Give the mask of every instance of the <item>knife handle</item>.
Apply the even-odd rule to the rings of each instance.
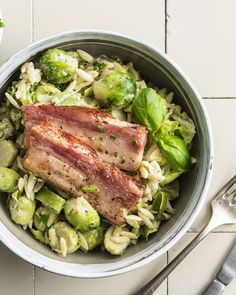
[[[225,289],[225,285],[220,281],[216,278],[208,285],[208,287],[203,291],[202,295],[218,295],[222,294],[223,290]]]

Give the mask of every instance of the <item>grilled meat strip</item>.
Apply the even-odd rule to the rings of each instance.
[[[132,178],[112,165],[103,162],[98,156],[95,150],[78,138],[62,130],[54,130],[46,126],[31,127],[30,138],[30,146],[23,160],[23,167],[29,170],[49,183],[68,193],[73,197],[84,195],[90,203],[100,214],[108,219],[113,223],[120,226],[124,223],[124,219],[120,212],[122,208],[129,210],[134,206],[143,194],[144,187]],[[82,194],[82,186],[95,186],[97,189],[96,193]]]
[[[116,119],[108,113],[102,110],[79,107],[67,107],[37,104],[39,105],[28,105],[23,107],[24,119],[26,127],[26,131],[25,144],[28,145],[28,134],[32,126],[43,124],[45,120],[49,121],[53,128],[61,129],[75,136],[79,137],[85,142],[93,147],[97,152],[103,161],[113,164],[123,170],[130,171],[134,171],[138,169],[142,159],[147,137],[147,132],[145,128],[139,125],[130,123]]]

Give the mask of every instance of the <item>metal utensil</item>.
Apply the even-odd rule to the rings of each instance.
[[[212,230],[220,225],[227,224],[232,224],[236,223],[236,175],[228,181],[220,190],[216,195],[211,204],[212,210],[212,214],[211,218],[208,223],[189,245],[184,248],[162,271],[149,282],[145,286],[135,293],[135,295],[149,295],[153,294],[158,287],[164,280],[179,264],[197,245],[200,241],[208,235]],[[213,294],[213,293],[206,293],[209,294]],[[219,293],[214,293],[215,295]]]
[[[209,285],[202,294],[203,295],[217,295],[222,294],[222,293],[225,288],[236,276],[236,244],[235,244],[227,257],[216,277]]]

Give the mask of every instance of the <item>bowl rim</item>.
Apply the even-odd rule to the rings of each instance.
[[[7,229],[4,224],[0,221],[0,241],[4,243],[9,249],[26,261],[41,268],[51,272],[71,277],[82,278],[98,278],[107,277],[120,274],[134,270],[147,264],[159,257],[170,249],[188,230],[199,213],[204,202],[208,191],[212,174],[213,152],[213,142],[212,129],[206,108],[199,93],[198,92],[190,79],[176,63],[166,54],[154,46],[145,41],[141,41],[128,35],[111,31],[92,29],[88,29],[84,30],[75,30],[67,31],[44,38],[39,40],[20,50],[5,62],[0,68],[0,77],[9,66],[19,57],[25,52],[29,50],[35,49],[39,46],[47,42],[51,42],[72,34],[87,34],[111,36],[125,40],[130,41],[139,46],[145,47],[147,49],[155,52],[169,63],[192,90],[204,115],[207,128],[206,132],[207,140],[209,143],[208,150],[209,154],[203,188],[196,204],[187,220],[177,232],[175,236],[170,239],[159,249],[151,253],[147,256],[144,256],[130,264],[111,270],[102,270],[98,272],[88,272],[85,265],[58,261],[52,258],[49,258],[27,246],[22,242]],[[76,268],[72,265],[80,265],[80,273]],[[70,264],[70,269],[66,266]],[[89,266],[93,266],[93,264],[89,264]]]

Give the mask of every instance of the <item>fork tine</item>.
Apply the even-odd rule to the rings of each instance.
[[[223,199],[227,200],[228,198],[231,199],[235,197],[236,195],[236,188],[234,188],[234,190],[230,192],[229,193],[230,188],[222,195]],[[232,184],[231,188],[233,186]]]
[[[222,197],[236,182],[236,175],[234,175],[224,186],[220,189],[216,195],[216,199],[218,197]]]

